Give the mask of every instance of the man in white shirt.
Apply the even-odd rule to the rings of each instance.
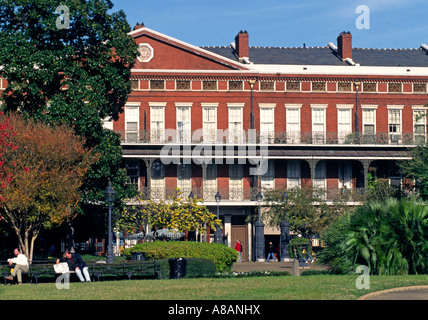
[[[7,260],[10,266],[12,266],[12,264],[15,264],[13,271],[10,276],[6,277],[5,278],[12,281],[15,276],[17,277],[18,283],[18,284],[22,284],[22,272],[28,272],[29,270],[29,266],[27,257],[24,254],[23,255],[17,247],[15,250],[14,248],[14,254],[16,257]]]

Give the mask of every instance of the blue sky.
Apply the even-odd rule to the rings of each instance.
[[[427,21],[428,1],[424,0],[305,0],[298,1],[280,0],[213,0],[112,0],[115,6],[114,11],[122,10],[126,13],[129,24],[133,27],[137,22],[143,22],[149,28],[197,46],[228,46],[240,30],[247,30],[250,36],[250,46],[290,47],[313,46],[326,46],[329,41],[336,43],[336,39],[340,32],[349,31],[353,34],[353,47],[374,48],[417,48],[423,43],[428,44],[428,25]],[[364,5],[364,11],[355,12],[360,5]],[[360,23],[358,28],[356,24],[358,19]]]

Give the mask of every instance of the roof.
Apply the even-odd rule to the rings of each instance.
[[[315,65],[338,66],[348,66],[337,54],[337,52],[329,47],[249,47],[249,60],[255,64],[290,65]],[[415,49],[375,49],[353,48],[353,61],[361,66],[412,67],[428,67],[428,54],[423,48]],[[226,47],[203,47],[203,49],[212,52],[230,59],[238,60],[232,47]]]

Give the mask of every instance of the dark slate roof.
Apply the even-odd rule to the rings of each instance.
[[[336,52],[327,47],[307,47],[301,48],[279,47],[250,47],[250,61],[256,64],[300,65],[316,65],[343,66],[348,64],[341,61]],[[392,66],[415,67],[428,67],[428,53],[421,49],[369,49],[353,48],[353,61],[362,66]],[[201,47],[204,49],[233,60],[237,60],[234,51],[231,47]]]

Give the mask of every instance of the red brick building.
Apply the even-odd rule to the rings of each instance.
[[[220,214],[229,246],[239,239],[243,242],[245,261],[252,258],[253,224],[245,220],[256,205],[255,194],[270,188],[284,189],[309,184],[325,189],[325,197],[329,202],[343,190],[351,194],[351,199],[357,199],[367,189],[369,168],[376,168],[375,175],[389,179],[391,184],[400,185],[402,180],[395,161],[408,159],[408,148],[427,140],[427,119],[419,116],[426,113],[428,70],[428,47],[424,45],[417,49],[370,49],[352,48],[352,34],[344,32],[324,47],[278,48],[249,46],[249,33],[241,31],[228,47],[198,47],[138,25],[131,34],[139,45],[141,54],[132,72],[133,91],[119,121],[105,125],[122,135],[125,163],[131,183],[137,183],[147,200],[170,196],[177,186],[186,195],[191,192],[204,199],[205,204],[216,213],[216,204],[214,197],[217,192],[221,193]],[[261,177],[250,174],[262,158],[269,162]],[[278,243],[279,233],[266,229],[266,236]],[[204,155],[203,160],[211,159],[212,163],[198,163],[196,155]]]

